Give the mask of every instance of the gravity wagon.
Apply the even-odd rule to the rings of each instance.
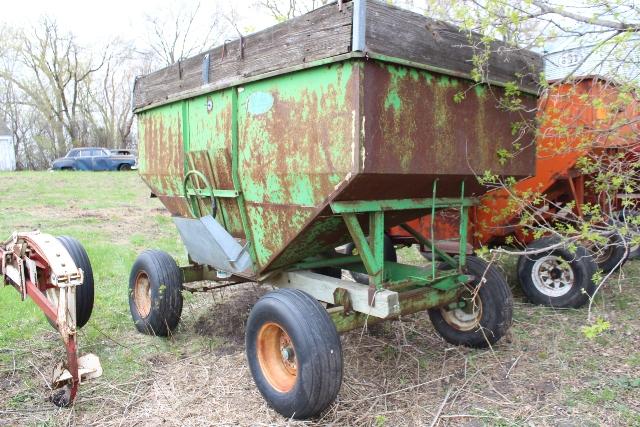
[[[158,251],[144,251],[135,262],[130,277],[130,306],[135,325],[141,332],[166,336],[177,326],[181,314],[184,283],[211,279],[222,286],[253,281],[278,288],[262,297],[252,309],[246,327],[246,355],[255,383],[269,404],[286,417],[304,418],[318,414],[336,398],[341,384],[343,368],[340,332],[427,309],[436,329],[448,342],[482,348],[500,339],[511,324],[512,298],[505,280],[495,268],[466,253],[464,244],[455,257],[439,251],[441,262],[425,269],[384,258],[384,230],[447,207],[466,212],[483,192],[474,175],[478,170],[519,177],[533,174],[534,148],[507,165],[498,163],[497,150],[510,148],[512,124],[535,109],[540,57],[528,52],[515,52],[493,42],[486,83],[471,81],[472,59],[481,37],[382,3],[359,1],[329,4],[300,17],[185,60],[136,80],[133,102],[139,123],[139,174],[172,215],[189,255],[189,264],[179,267],[169,255]],[[504,95],[504,85],[515,81],[520,89],[524,111],[501,110],[494,97]],[[340,279],[341,269],[368,274],[367,285]],[[353,241],[358,255],[342,255],[334,249]],[[458,224],[461,235],[467,232],[466,214]],[[413,229],[417,239],[427,240]]]

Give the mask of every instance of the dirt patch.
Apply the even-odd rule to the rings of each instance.
[[[232,344],[243,345],[244,341],[244,334],[246,322],[252,307],[258,300],[263,295],[269,290],[264,287],[251,284],[244,287],[218,294],[219,301],[212,307],[210,312],[201,314],[193,325],[193,330],[197,335],[211,337],[218,337],[223,339]]]
[[[167,229],[153,219],[159,215],[170,217],[169,213],[163,208],[151,208],[145,209],[126,207],[89,209],[75,209],[71,207],[65,209],[46,207],[39,207],[37,219],[29,222],[23,219],[20,223],[15,225],[15,229],[26,230],[40,229],[45,230],[53,225],[61,224],[88,223],[97,231],[106,234],[109,242],[122,244],[129,243],[132,235],[149,236],[160,236],[175,232],[172,227]],[[21,216],[21,209],[4,208],[5,214],[10,215]]]

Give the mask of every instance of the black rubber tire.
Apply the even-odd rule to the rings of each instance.
[[[559,308],[579,308],[588,302],[590,297],[595,291],[596,285],[592,280],[593,275],[597,269],[597,266],[588,250],[582,246],[578,246],[574,254],[561,246],[550,251],[519,257],[517,267],[518,278],[522,289],[527,298],[531,303]],[[533,269],[536,261],[546,256],[551,256],[559,258],[567,262],[574,276],[574,281],[568,292],[563,295],[555,296],[546,294],[536,287],[533,277]],[[542,249],[558,243],[560,239],[553,237],[544,237],[533,241],[526,249]]]
[[[637,238],[638,235],[640,235],[640,226],[634,225],[632,221],[634,217],[640,216],[640,211],[630,211],[626,212],[620,212],[620,221],[622,222],[631,228],[631,236],[635,236]],[[635,246],[629,246],[629,255],[626,259],[633,259],[640,258],[640,244],[636,244]],[[631,244],[635,243],[630,237]]]
[[[341,386],[343,373],[343,359],[340,338],[327,312],[319,302],[303,291],[292,289],[281,289],[266,294],[255,304],[248,319],[246,329],[246,352],[250,370],[259,391],[271,407],[287,418],[305,419],[318,415],[328,407],[336,398]],[[288,391],[282,392],[272,386],[262,370],[258,355],[258,337],[263,325],[274,323],[284,330],[290,338],[294,348],[297,365],[297,374],[292,388]]]
[[[391,238],[387,234],[384,237],[383,253],[384,251],[384,260],[391,262],[397,262],[397,255],[395,247]],[[350,271],[349,273],[356,282],[367,285],[369,284],[369,276],[365,273],[354,272]],[[345,252],[347,255],[351,255],[355,249],[355,243],[348,243],[345,248]]]
[[[632,210],[630,211],[627,210],[619,212],[618,221],[630,228],[630,232],[629,241],[630,245],[634,243],[633,240],[633,236],[637,236],[640,235],[640,226],[636,226],[634,223],[634,218],[640,216],[640,211]],[[632,259],[636,259],[640,258],[640,245],[629,246],[629,252],[627,260]]]
[[[174,259],[167,253],[157,250],[146,250],[138,256],[132,268],[129,281],[129,306],[134,323],[138,331],[146,334],[167,337],[177,326],[179,322],[183,306],[182,285],[182,274]],[[136,282],[139,276],[145,275],[148,281],[150,298],[150,306],[141,314],[136,302],[135,294]]]
[[[131,169],[131,165],[127,164],[120,164],[118,168],[119,171],[130,171]]]
[[[615,269],[622,267],[626,261],[628,256],[623,239],[616,231],[609,238],[605,248],[601,248],[605,251],[605,256],[600,257],[596,254],[594,254],[594,259],[597,263],[597,267],[605,273],[609,273]]]
[[[445,308],[429,309],[428,313],[435,329],[447,342],[456,345],[461,345],[473,348],[486,348],[495,343],[504,336],[511,325],[513,312],[513,298],[509,287],[501,272],[494,266],[487,263],[481,259],[473,256],[467,256],[465,272],[476,277],[468,286],[474,291],[479,287],[477,291],[482,313],[477,326],[469,330],[462,330],[449,323],[442,314]],[[484,282],[480,283],[484,276]]]
[[[68,236],[61,236],[56,238],[65,248],[68,251],[76,266],[82,270],[84,275],[84,280],[82,285],[76,288],[76,328],[81,328],[87,323],[91,316],[94,304],[94,281],[92,267],[87,253],[81,243],[77,240]]]

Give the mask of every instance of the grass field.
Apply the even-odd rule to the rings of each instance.
[[[54,235],[70,235],[80,240],[88,251],[93,267],[96,286],[96,302],[92,318],[79,335],[81,351],[99,354],[105,375],[82,386],[75,408],[60,410],[47,401],[49,369],[64,356],[61,342],[32,301],[22,302],[11,287],[0,288],[0,425],[208,425],[317,424],[390,426],[409,425],[474,426],[491,425],[640,426],[640,261],[632,261],[597,295],[592,314],[609,322],[610,328],[591,340],[580,329],[587,324],[587,310],[555,310],[526,304],[517,289],[513,326],[508,336],[492,349],[481,351],[449,346],[438,337],[423,312],[373,331],[355,331],[342,336],[345,359],[345,379],[337,402],[319,419],[303,423],[289,422],[268,408],[254,386],[243,354],[244,323],[253,302],[267,290],[252,284],[206,294],[186,295],[181,326],[169,341],[136,333],[129,312],[127,293],[129,270],[137,254],[148,247],[166,250],[183,263],[187,257],[169,215],[134,173],[0,173],[0,239],[8,238],[12,231],[38,229]],[[507,276],[513,278],[513,260],[502,262]],[[401,258],[419,260],[414,251],[403,249]]]

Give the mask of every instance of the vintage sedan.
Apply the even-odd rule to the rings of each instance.
[[[137,159],[135,155],[131,154],[124,155],[113,153],[115,152],[103,148],[88,147],[84,148],[76,148],[69,151],[65,157],[55,160],[52,165],[52,170],[71,170],[94,171],[126,171],[137,168]]]

